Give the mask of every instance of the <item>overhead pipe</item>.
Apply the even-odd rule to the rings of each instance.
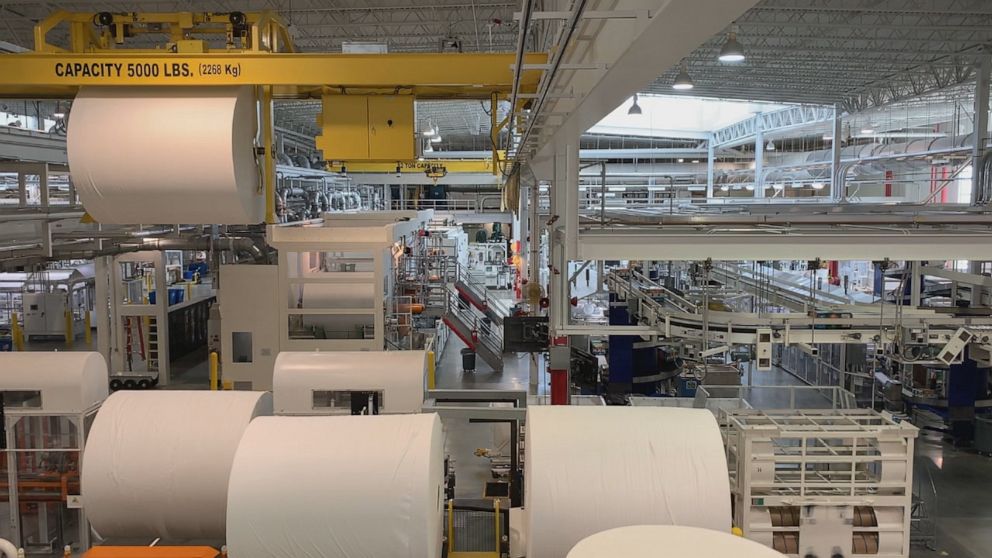
[[[512,142],[513,115],[516,109],[516,105],[518,98],[520,83],[523,71],[523,66],[526,44],[526,40],[531,20],[532,9],[531,0],[523,0],[516,49],[515,63],[511,93],[510,116],[508,123],[510,127],[508,136],[508,141]],[[494,112],[496,107],[491,107]]]

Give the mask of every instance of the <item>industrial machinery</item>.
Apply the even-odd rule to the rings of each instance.
[[[913,447],[919,429],[871,410],[857,409],[761,411],[751,410],[725,411],[723,420],[734,502],[735,524],[742,529],[745,537],[756,540],[790,556],[855,556],[880,555],[906,558],[909,554],[913,490]]]

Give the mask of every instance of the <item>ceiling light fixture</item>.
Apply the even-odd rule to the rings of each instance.
[[[770,151],[775,151],[776,149],[775,145],[772,140],[769,140],[766,146],[765,145],[765,150]]]
[[[422,133],[424,137],[431,137],[437,135],[437,131],[435,127],[433,125],[429,125],[429,127],[425,130]]]
[[[51,116],[56,119],[61,119],[65,117],[65,113],[61,112],[56,112]]]
[[[642,115],[642,108],[638,104],[638,95],[639,94],[635,93],[632,100],[632,104],[628,110],[627,115]]]
[[[684,161],[684,159],[682,158],[678,158],[677,161],[679,163],[683,163]]]
[[[782,183],[775,183],[771,186],[776,190],[780,190],[784,189],[785,185]]]
[[[724,192],[728,192],[729,190],[729,186],[725,184],[720,187],[720,191]]]
[[[439,143],[442,141],[442,137],[438,134],[433,136],[430,139],[430,143]]]
[[[694,84],[692,79],[688,73],[686,63],[682,62],[680,70],[676,77],[672,87],[673,89],[682,91],[694,89]]]
[[[745,189],[749,191],[754,191],[755,187],[753,184],[747,184],[746,186],[745,184]]]
[[[727,63],[737,63],[745,60],[745,55],[743,47],[737,40],[735,32],[732,31],[728,33],[727,38],[720,51],[718,58],[720,62]]]
[[[812,188],[815,190],[822,190],[825,186],[826,185],[822,182],[816,182],[812,183]]]
[[[862,129],[861,128],[860,134],[863,135],[868,135],[873,134],[875,133],[875,129],[867,127]]]

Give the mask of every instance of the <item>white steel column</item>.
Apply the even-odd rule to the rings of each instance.
[[[154,264],[156,298],[153,317],[156,321],[156,335],[158,366],[159,385],[166,386],[171,383],[171,369],[169,346],[170,340],[168,323],[169,319],[169,298],[168,279],[166,269],[166,255],[164,250],[159,252],[151,260]]]
[[[114,371],[110,350],[112,339],[116,338],[116,332],[111,319],[112,312],[108,312],[108,307],[116,307],[110,300],[111,293],[112,271],[112,259],[108,256],[102,256],[94,259],[95,280],[95,301],[94,305],[95,323],[97,334],[97,349],[104,357],[109,367]]]
[[[844,199],[846,196],[844,178],[840,173],[841,148],[842,144],[841,136],[842,132],[842,124],[840,112],[835,104],[832,132],[831,149],[831,199],[837,201]]]
[[[979,168],[982,158],[986,151],[985,146],[988,138],[990,73],[992,73],[992,58],[988,53],[984,53],[981,61],[977,68],[976,85],[974,107],[974,124],[972,158],[972,204],[976,203],[980,197],[979,186],[980,173]]]
[[[713,198],[714,194],[715,158],[714,138],[712,133],[707,141],[707,178],[706,195],[707,199]]]
[[[765,198],[764,185],[764,175],[763,163],[764,150],[763,131],[759,118],[755,125],[756,131],[755,130],[754,173],[754,198]]]

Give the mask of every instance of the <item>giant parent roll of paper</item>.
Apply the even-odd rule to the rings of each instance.
[[[86,211],[98,222],[108,224],[255,224],[264,221],[264,197],[259,188],[260,174],[254,148],[258,122],[258,106],[252,87],[82,87],[73,102],[67,129],[67,152],[71,179]]]
[[[729,532],[731,527],[731,505],[728,470],[721,436],[714,416],[708,410],[672,408],[624,407],[530,406],[527,413],[526,472],[527,558],[565,558],[571,548],[587,536],[612,528],[642,524],[691,526]]]
[[[265,392],[205,391],[157,391],[118,391],[106,399],[93,424],[84,452],[81,479],[84,510],[94,529],[103,537],[151,539],[161,537],[170,541],[189,539],[224,540],[228,481],[236,450],[247,427],[254,417],[271,414],[271,395]]]

